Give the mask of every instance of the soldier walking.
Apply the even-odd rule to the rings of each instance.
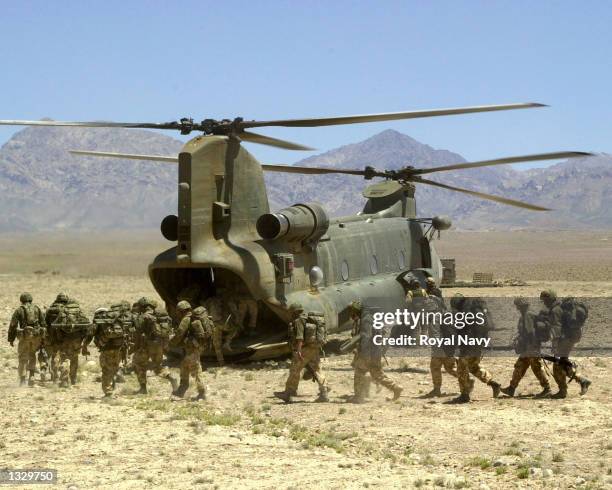
[[[61,315],[68,301],[68,297],[64,292],[59,292],[53,304],[46,310],[45,317],[45,322],[47,326],[47,335],[44,340],[43,345],[47,355],[52,382],[58,382],[59,354],[59,342],[60,344],[58,333],[54,325],[57,320]]]
[[[123,349],[126,343],[128,334],[118,312],[104,308],[98,308],[93,316],[94,329],[92,334],[88,335],[84,341],[83,350],[83,354],[88,354],[87,347],[92,339],[100,353],[99,360],[102,371],[101,382],[101,386],[105,397],[112,397],[115,387],[115,376],[118,372],[121,361],[123,357]]]
[[[178,302],[176,309],[177,315],[180,322],[178,327],[170,342],[171,347],[182,347],[185,353],[180,366],[180,385],[173,391],[173,395],[182,398],[188,390],[190,377],[194,377],[198,394],[195,400],[206,400],[206,388],[202,378],[201,354],[212,335],[213,324],[204,306],[196,307],[192,312],[191,305],[185,300]]]
[[[326,341],[326,326],[323,316],[312,313],[305,315],[302,304],[295,303],[289,306],[292,316],[292,320],[289,325],[289,342],[292,352],[292,357],[284,392],[275,392],[275,396],[281,399],[287,403],[291,403],[292,397],[296,395],[303,370],[306,369],[311,372],[313,379],[317,382],[319,389],[319,394],[315,402],[329,402],[328,388],[325,376],[321,369],[320,362],[321,351]]]
[[[575,363],[569,360],[571,352],[581,336],[581,329],[587,314],[585,309],[581,321],[578,317],[576,302],[570,298],[562,302],[558,300],[556,292],[552,290],[541,291],[540,300],[545,304],[548,323],[551,330],[553,354],[558,361],[553,364],[553,377],[558,387],[558,391],[551,398],[562,399],[567,397],[568,377],[570,382],[574,379],[580,386],[580,394],[584,396],[592,382],[577,372]]]
[[[352,333],[354,337],[359,336],[353,364],[354,372],[354,396],[352,401],[355,403],[364,403],[366,399],[366,395],[369,385],[368,373],[374,382],[388,389],[393,392],[393,396],[392,400],[397,400],[401,395],[403,388],[386,375],[383,370],[382,363],[382,346],[375,345],[373,341],[373,328],[371,315],[365,311],[360,301],[354,301],[350,306],[350,315],[353,322],[353,326]]]
[[[46,332],[46,324],[41,309],[32,303],[33,299],[30,293],[25,292],[20,295],[21,305],[13,313],[9,327],[8,334],[8,341],[12,347],[16,338],[18,341],[18,371],[20,386],[26,385],[26,369],[29,373],[28,385],[34,386],[34,376],[36,368],[36,353],[41,346]]]
[[[499,396],[501,385],[493,379],[492,375],[485,369],[480,364],[483,353],[483,348],[479,345],[462,345],[459,349],[459,356],[457,362],[457,373],[460,390],[460,395],[449,403],[468,403],[470,400],[470,395],[474,385],[473,381],[470,377],[470,373],[477,379],[491,387],[494,399]],[[476,319],[479,315],[485,319],[482,325],[478,326],[474,323],[470,325],[466,325],[461,331],[461,335],[474,338],[481,338],[487,336],[490,328],[487,312],[487,308],[484,300],[477,298],[466,298],[460,294],[456,294],[451,300],[451,306],[454,312],[472,313]]]
[[[550,386],[548,378],[544,372],[541,357],[541,339],[538,333],[538,317],[529,311],[529,304],[526,298],[522,297],[518,297],[514,299],[514,304],[520,314],[517,327],[517,336],[515,340],[515,351],[519,356],[515,363],[512,378],[508,387],[502,388],[501,392],[510,397],[514,396],[516,388],[528,369],[530,368],[540,383],[542,390],[536,397],[542,397],[550,395]]]
[[[138,394],[147,394],[147,369],[152,369],[156,375],[166,379],[171,383],[174,392],[177,388],[177,382],[171,375],[167,367],[163,366],[163,355],[168,343],[172,328],[171,319],[164,310],[156,312],[157,302],[143,297],[139,302],[143,312],[137,320],[133,360],[133,364],[140,387]]]
[[[82,311],[77,300],[69,298],[61,310],[51,327],[52,335],[57,341],[57,347],[59,354],[58,376],[61,387],[67,388],[71,385],[75,385],[77,381],[78,367],[78,359],[79,353],[83,353],[87,351],[82,344],[84,339],[89,333],[92,325]]]

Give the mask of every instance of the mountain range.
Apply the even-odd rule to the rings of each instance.
[[[31,127],[17,132],[0,150],[0,231],[20,231],[155,228],[165,215],[176,213],[176,168],[173,164],[71,156],[67,150],[76,149],[169,155],[177,155],[183,142],[156,132],[123,129]],[[556,229],[612,228],[612,155],[599,154],[593,157],[574,159],[543,168],[523,170],[500,166],[432,174],[430,178],[448,184],[530,202],[555,209],[550,212],[531,212],[478,199],[458,193],[422,185],[416,189],[418,216],[429,217],[440,214],[451,215],[455,228],[476,230],[533,228]],[[452,151],[435,149],[397,131],[387,130],[361,142],[348,145],[302,160],[299,165],[362,169],[366,164],[381,169],[397,169],[407,165],[426,168],[464,162],[464,158]],[[356,213],[365,201],[360,193],[368,182],[359,177],[339,175],[312,176],[268,172],[266,178],[271,209],[278,209],[298,202],[319,201],[333,216]]]

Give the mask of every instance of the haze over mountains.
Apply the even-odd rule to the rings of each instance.
[[[157,228],[164,215],[176,213],[176,167],[170,164],[70,156],[67,150],[78,149],[171,155],[177,154],[183,143],[165,135],[148,131],[117,129],[58,128],[27,128],[18,132],[0,150],[0,231],[29,231],[75,229],[98,229]],[[450,191],[422,186],[417,187],[417,208],[420,216],[450,214],[457,229],[564,228],[612,228],[612,155],[602,154],[595,157],[564,162],[546,168],[521,171],[505,166],[432,174],[432,179],[449,184],[539,204],[556,209],[547,213],[526,211],[481,200]],[[340,168],[362,168],[367,164],[382,169],[396,169],[406,165],[429,167],[464,162],[461,156],[446,150],[436,150],[396,131],[387,130],[361,142],[345,146],[303,160],[299,165],[318,165]],[[343,176],[303,176],[269,172],[266,176],[269,197],[273,210],[295,203],[315,200],[323,203],[332,215],[350,214],[360,210],[364,202],[360,192],[368,182],[359,177]]]

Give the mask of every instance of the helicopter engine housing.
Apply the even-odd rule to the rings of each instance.
[[[311,242],[316,241],[326,233],[329,227],[329,216],[323,207],[319,203],[314,203],[297,204],[274,213],[268,213],[259,217],[256,224],[257,232],[263,239],[270,240],[284,239],[288,241]]]

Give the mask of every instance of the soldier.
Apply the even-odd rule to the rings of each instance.
[[[249,337],[253,337],[254,336],[257,323],[257,318],[258,310],[257,301],[248,295],[245,294],[238,297],[238,323],[242,328],[246,330]]]
[[[165,311],[160,311],[156,314],[157,302],[146,298],[140,298],[139,305],[142,312],[136,323],[135,340],[133,360],[133,364],[140,386],[138,394],[147,394],[147,371],[150,367],[159,376],[166,379],[171,383],[174,392],[177,388],[177,382],[171,375],[167,367],[163,366],[163,354],[168,342],[172,328],[170,318]]]
[[[429,296],[425,289],[422,288],[418,279],[414,278],[409,281],[407,294],[406,295],[406,300],[407,308],[415,312],[417,312],[426,309]],[[426,326],[423,324],[419,324],[416,328],[417,333],[426,334]]]
[[[588,391],[591,381],[579,374],[576,370],[576,365],[569,360],[570,354],[574,346],[579,341],[579,336],[574,335],[571,327],[573,320],[571,311],[564,311],[561,303],[558,299],[554,290],[546,290],[541,292],[540,299],[545,304],[548,324],[552,335],[552,341],[553,355],[560,360],[553,364],[553,377],[558,387],[558,391],[551,398],[560,399],[566,398],[567,392],[568,376],[570,381],[574,380],[579,384],[581,389],[580,394],[583,395]]]
[[[434,278],[430,277],[427,277],[426,280],[426,290],[425,288],[426,293],[430,296],[435,296],[439,298],[442,298],[442,293],[441,289],[437,287]]]
[[[492,392],[494,399],[499,396],[501,385],[493,379],[491,374],[479,365],[482,357],[482,347],[479,345],[462,345],[459,349],[459,357],[457,361],[457,373],[460,390],[460,396],[454,399],[449,403],[466,403],[470,401],[470,395],[474,385],[474,381],[470,378],[470,374],[479,380],[492,388]],[[462,295],[458,293],[451,300],[451,306],[454,312],[472,313],[476,318],[476,315],[481,315],[485,318],[484,325],[478,326],[475,322],[470,325],[466,325],[461,331],[461,335],[475,338],[487,336],[491,326],[487,317],[487,310],[486,305],[482,299],[478,298],[466,298]]]
[[[302,304],[294,303],[289,307],[292,318],[289,327],[289,342],[292,352],[292,359],[284,392],[275,392],[275,396],[290,404],[293,398],[297,393],[299,383],[302,372],[305,368],[310,371],[319,388],[319,394],[315,402],[329,402],[328,389],[325,376],[320,367],[320,356],[321,350],[326,341],[326,325],[322,315],[313,314],[305,315]]]
[[[441,388],[442,382],[442,368],[453,377],[457,378],[457,360],[454,356],[455,346],[443,347],[431,346],[430,372],[432,379],[433,389],[423,397],[426,398],[438,397],[442,396]],[[428,333],[428,337],[437,339],[448,338],[452,338],[452,332],[444,325],[436,321],[427,323]],[[443,298],[433,295],[428,297],[428,303],[431,303],[433,307],[426,310],[436,313],[444,313],[446,309]]]
[[[119,369],[120,363],[123,357],[123,349],[127,341],[128,333],[121,319],[120,312],[111,310],[104,308],[98,308],[93,316],[94,329],[92,333],[85,338],[83,348],[83,355],[89,355],[87,348],[92,339],[100,353],[99,360],[102,371],[101,381],[102,389],[105,397],[111,397],[115,387],[115,383],[114,379]]]
[[[33,297],[30,293],[25,292],[20,295],[21,305],[14,312],[12,316],[8,331],[8,341],[12,347],[15,339],[18,338],[18,371],[20,386],[26,385],[26,368],[29,372],[28,385],[34,386],[34,376],[36,368],[36,352],[40,348],[46,333],[46,326],[44,318],[40,308],[36,305],[32,304]]]
[[[216,295],[211,297],[206,300],[204,305],[212,320],[214,325],[213,332],[212,341],[219,366],[224,366],[224,359],[223,348],[231,352],[231,342],[237,333],[237,329],[232,316],[236,315],[236,311],[231,311],[225,299],[225,291],[219,287]],[[222,341],[225,333],[225,342]]]
[[[133,352],[134,339],[135,335],[135,320],[132,311],[133,308],[127,300],[123,300],[118,303],[111,305],[110,311],[121,323],[125,332],[125,340],[121,348],[121,364],[116,374],[116,382],[124,382],[124,374],[127,374],[133,371],[131,356]]]
[[[360,301],[353,301],[350,306],[350,315],[353,322],[353,328],[352,332],[354,336],[359,335],[359,339],[357,344],[357,348],[353,362],[354,374],[354,392],[353,403],[364,403],[366,398],[366,393],[368,385],[367,375],[369,374],[374,382],[392,391],[393,395],[392,400],[398,400],[404,388],[397,384],[384,373],[382,366],[382,353],[381,346],[378,346],[373,343],[372,320],[371,316],[365,312],[363,307]]]
[[[68,296],[61,291],[57,296],[53,304],[46,310],[45,317],[45,322],[47,326],[47,335],[44,340],[44,346],[49,362],[51,377],[52,382],[58,382],[59,350],[59,333],[54,325],[56,321],[62,313],[68,301]]]
[[[89,333],[92,325],[83,313],[77,300],[69,298],[61,310],[53,325],[54,337],[58,340],[59,362],[59,372],[58,374],[60,386],[66,388],[71,385],[75,385],[77,381],[78,365],[78,356],[81,351],[85,356],[86,347],[82,345],[84,339]]]
[[[172,347],[182,347],[185,353],[180,366],[180,383],[177,389],[173,391],[173,395],[183,398],[188,388],[190,375],[194,377],[198,393],[196,400],[206,400],[206,388],[202,379],[201,354],[212,335],[213,323],[204,307],[197,307],[192,312],[190,304],[183,300],[177,304],[176,311],[180,323],[170,343]]]
[[[536,397],[543,397],[550,394],[550,387],[548,379],[543,370],[541,358],[541,342],[537,332],[537,325],[538,321],[537,316],[529,311],[529,304],[526,298],[522,297],[518,297],[514,299],[514,304],[520,314],[517,327],[517,337],[515,341],[515,350],[519,357],[515,363],[512,378],[508,387],[501,389],[501,392],[512,398],[520,381],[524,376],[528,368],[530,368],[540,383],[542,390]]]

